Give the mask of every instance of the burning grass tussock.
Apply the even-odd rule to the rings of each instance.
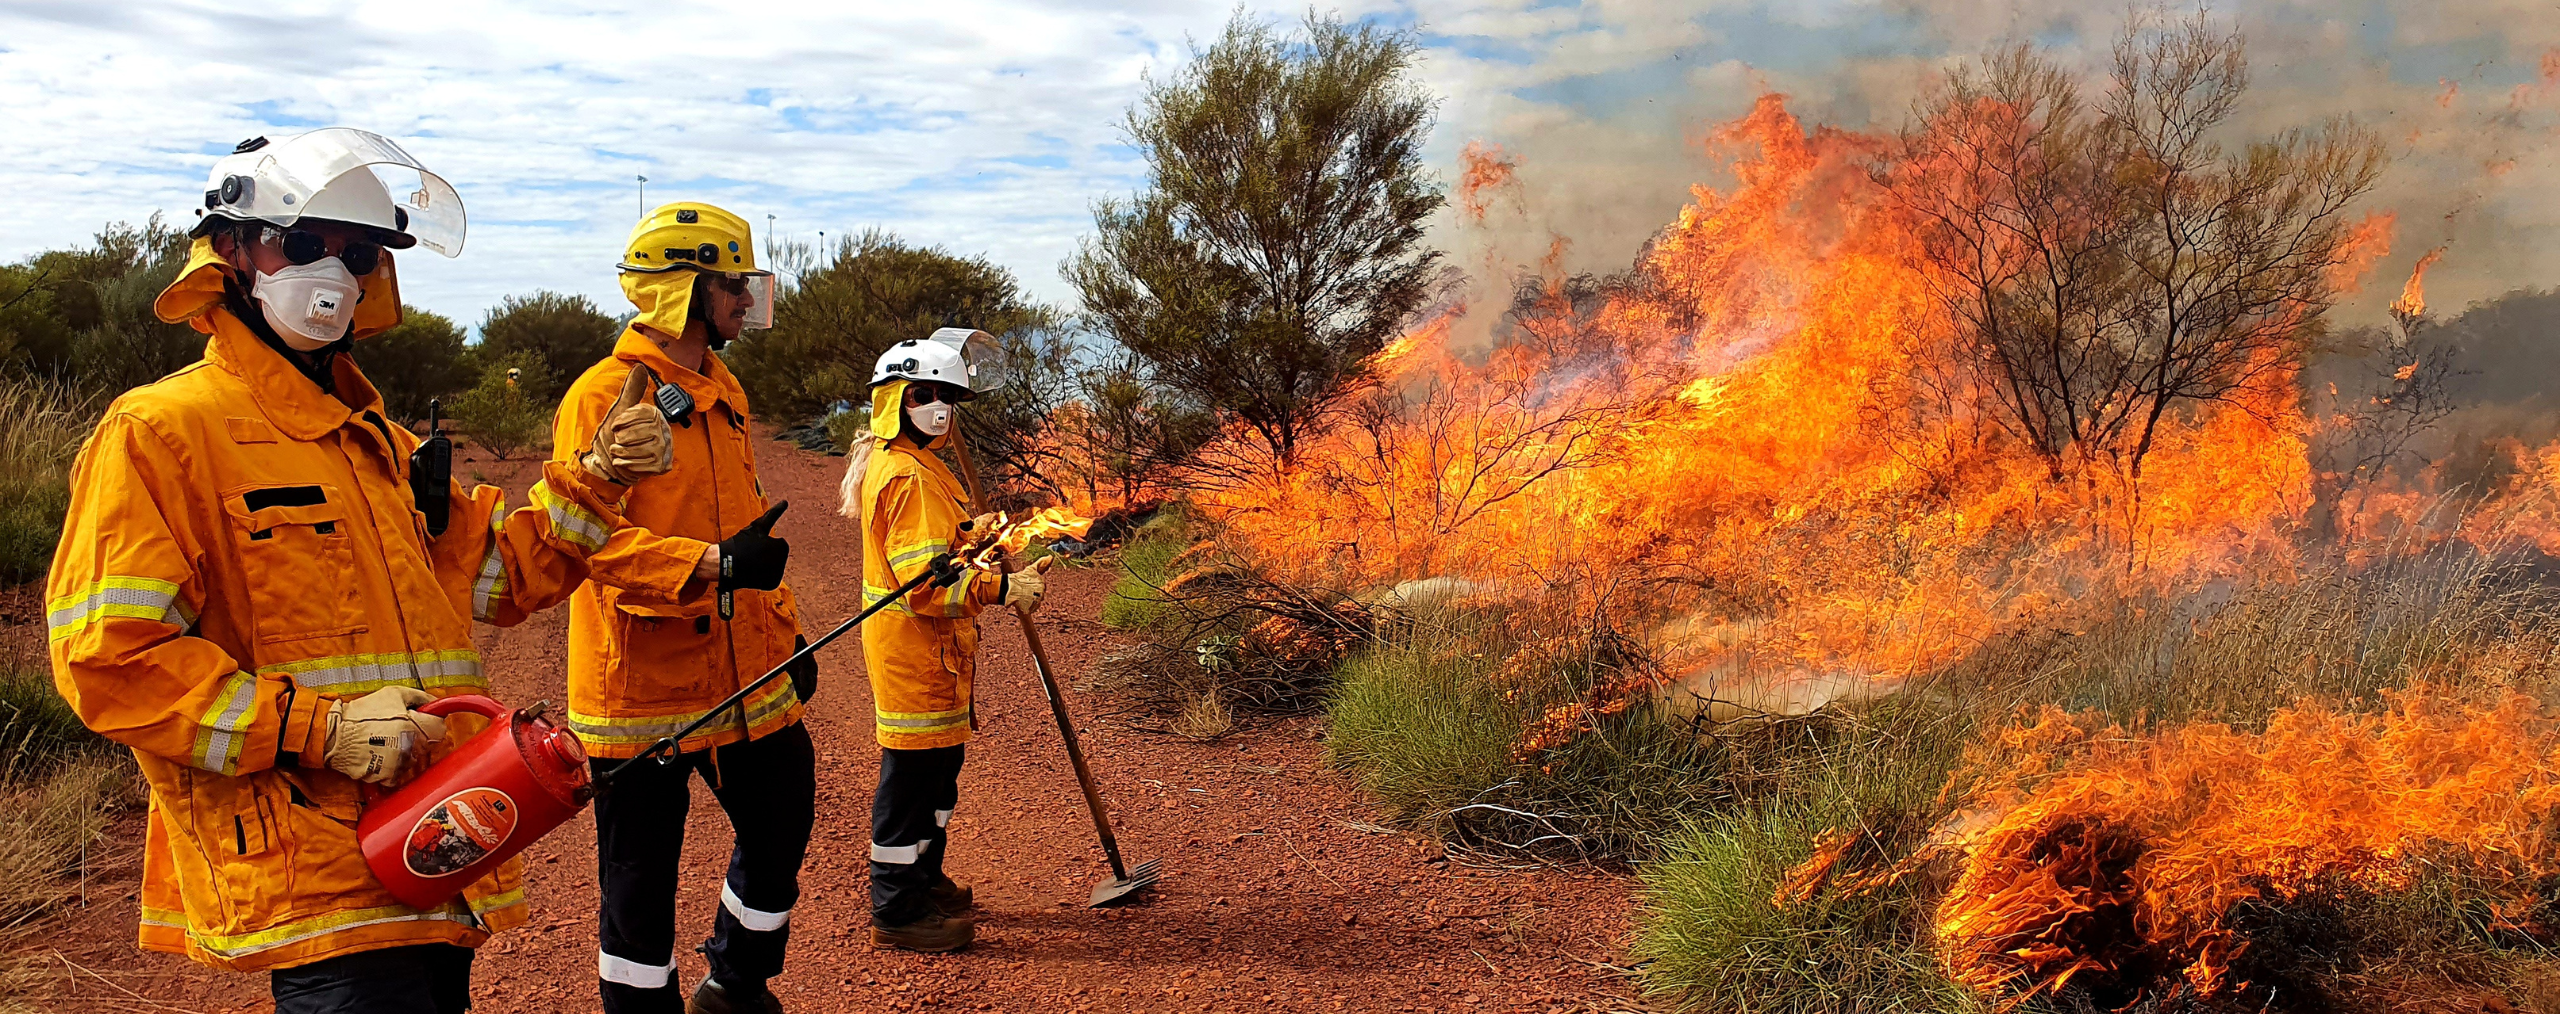
[[[2346,969],[2359,959],[2346,921],[2317,910],[2430,886],[2471,916],[2484,941],[2541,946],[2560,938],[2560,840],[2560,726],[2531,698],[2511,692],[2472,704],[2426,688],[2393,693],[2388,711],[2359,715],[2311,704],[2278,712],[2259,733],[2203,722],[2139,735],[2113,723],[2055,711],[1986,745],[1966,764],[1976,803],[1959,816],[1952,846],[1965,855],[1963,870],[1933,918],[1951,976],[1989,995],[2032,994],[2075,986],[2114,1003],[2180,986],[2203,998],[2238,998],[2257,1007],[2318,983],[2309,954]],[[2324,931],[2329,940],[2269,940]]]

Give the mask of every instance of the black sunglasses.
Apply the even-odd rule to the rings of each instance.
[[[308,265],[331,255],[329,240],[317,232],[297,228],[278,231],[271,228],[265,231],[268,237],[280,236],[279,248],[288,261],[297,266]],[[369,275],[379,266],[383,248],[379,245],[369,241],[350,239],[344,241],[336,254],[352,274],[360,276]]]
[[[958,404],[962,399],[958,394],[943,384],[931,382],[919,382],[911,385],[910,390],[914,392],[915,406],[919,407],[940,403]]]

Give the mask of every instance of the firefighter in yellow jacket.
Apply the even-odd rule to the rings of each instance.
[[[186,264],[154,304],[158,317],[208,334],[203,360],[117,398],[74,465],[71,504],[45,592],[55,684],[88,726],[133,749],[150,790],[143,864],[141,946],[233,970],[268,971],[279,1012],[452,1012],[467,1008],[471,947],[526,918],[520,865],[510,862],[435,910],[398,904],[368,870],[356,842],[360,782],[391,786],[483,725],[476,717],[446,721],[413,710],[440,696],[486,691],[471,622],[510,624],[565,598],[591,555],[622,526],[613,505],[626,483],[663,467],[666,425],[634,386],[613,423],[576,435],[581,460],[547,466],[528,507],[509,512],[495,487],[459,488],[409,430],[385,420],[377,391],[346,354],[351,343],[396,325],[402,312],[392,250],[422,246],[450,257],[460,252],[464,223],[457,195],[387,138],[335,127],[279,139],[253,138],[215,164]],[[406,201],[394,201],[384,175],[416,181]]]
[[[747,397],[716,351],[746,329],[770,326],[773,276],[759,269],[745,220],[709,204],[680,201],[658,208],[637,225],[623,251],[620,282],[638,311],[609,357],[571,384],[556,417],[562,440],[604,419],[627,372],[638,365],[663,383],[656,397],[676,420],[672,469],[631,493],[622,508],[633,527],[615,534],[590,560],[590,580],[572,598],[568,668],[570,721],[601,771],[683,727],[790,656],[800,641],[796,605],[781,579],[789,545],[769,532],[784,504],[767,504],[757,476]],[[778,1011],[765,982],[780,972],[814,814],[814,752],[800,716],[815,673],[809,668],[774,682],[682,743],[673,763],[644,765],[622,774],[596,804],[600,996],[608,1013]],[[675,896],[693,772],[712,788],[736,834],[711,935],[702,948],[711,967],[688,1001],[675,982]]]
[[[925,585],[865,623],[861,631],[876,709],[875,738],[883,750],[873,812],[870,876],[874,945],[928,951],[961,950],[974,940],[973,892],[943,872],[949,824],[957,804],[957,781],[973,726],[972,694],[978,613],[992,605],[1037,607],[1043,588],[1036,570],[1005,574],[973,570],[947,589]],[[851,458],[844,486],[844,512],[862,521],[866,605],[888,595],[958,543],[964,530],[979,524],[964,486],[932,451],[951,442],[959,404],[1001,384],[991,357],[973,357],[969,351],[993,346],[985,333],[945,328],[932,338],[899,342],[879,358],[872,378],[871,437]]]

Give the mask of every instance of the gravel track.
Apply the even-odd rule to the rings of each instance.
[[[1265,720],[1212,744],[1136,730],[1109,716],[1110,702],[1068,691],[1129,859],[1162,858],[1166,873],[1150,901],[1113,911],[1083,908],[1087,891],[1108,873],[1013,619],[988,617],[978,689],[982,729],[971,745],[948,869],[975,887],[981,907],[978,944],[964,954],[933,956],[870,950],[865,879],[869,806],[877,763],[857,637],[828,648],[809,723],[819,750],[819,823],[794,917],[789,966],[773,986],[791,1012],[944,1011],[1575,1011],[1624,1009],[1631,986],[1619,968],[1630,910],[1628,879],[1595,871],[1491,871],[1452,861],[1427,839],[1379,828],[1377,809],[1323,762],[1320,718]],[[137,817],[89,865],[87,901],[33,944],[51,975],[38,1009],[76,1011],[265,1011],[266,977],[220,973],[134,948]],[[585,815],[527,850],[533,922],[484,946],[475,969],[476,1011],[595,1011],[593,824]],[[773,443],[761,445],[768,490],[794,504],[775,530],[794,543],[791,577],[814,635],[857,608],[860,562],[852,523],[831,513],[842,462]],[[510,631],[481,627],[476,637],[500,698],[514,703],[561,698],[566,613],[556,609]],[[1054,666],[1071,683],[1115,640],[1094,621],[1112,578],[1108,568],[1056,570],[1040,620]],[[699,940],[710,928],[729,842],[724,816],[698,781],[679,901],[679,940]],[[534,472],[524,464],[465,460],[457,470],[508,486],[516,503]],[[700,956],[681,953],[678,973],[688,987],[705,972]]]

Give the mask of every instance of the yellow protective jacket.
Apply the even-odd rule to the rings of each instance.
[[[430,539],[407,482],[415,435],[383,420],[378,393],[345,356],[337,357],[332,398],[218,305],[220,279],[202,242],[198,262],[162,298],[162,314],[211,333],[203,361],[117,398],[76,460],[71,502],[46,589],[50,655],[57,688],[88,726],[134,750],[150,790],[143,870],[141,946],[240,971],[289,967],[358,951],[435,941],[472,946],[526,918],[520,866],[512,861],[441,908],[419,911],[395,902],[367,869],[357,846],[358,784],[323,766],[327,702],[399,684],[441,695],[486,692],[471,621],[509,624],[563,599],[583,573],[582,559],[617,525],[604,481],[552,465],[532,491],[534,506],[508,512],[498,488],[454,489],[449,527]],[[476,716],[454,717],[446,750],[483,728]]]
[[[588,561],[590,580],[572,595],[568,668],[569,722],[592,756],[629,757],[707,713],[716,703],[789,658],[800,630],[795,602],[787,584],[771,592],[741,588],[733,594],[733,619],[719,619],[712,582],[692,579],[705,547],[735,532],[767,510],[756,469],[747,398],[718,356],[706,357],[704,374],[678,366],[639,330],[626,328],[613,355],[579,376],[564,396],[556,418],[554,453],[565,462],[583,448],[616,399],[634,362],[689,393],[696,407],[686,422],[673,428],[673,468],[632,488],[620,509],[631,525],[613,534]],[[778,678],[743,703],[744,728],[735,707],[680,745],[688,752],[766,735],[799,720],[803,707],[787,678]]]
[[[1002,598],[1002,577],[974,569],[949,588],[920,587],[863,624],[863,645],[875,702],[875,738],[882,748],[930,749],[967,743],[973,728],[971,706],[979,611]],[[861,480],[865,606],[877,602],[920,573],[963,536],[959,526],[973,517],[972,505],[962,484],[914,433],[899,433],[905,381],[892,381],[875,390],[874,444]]]

